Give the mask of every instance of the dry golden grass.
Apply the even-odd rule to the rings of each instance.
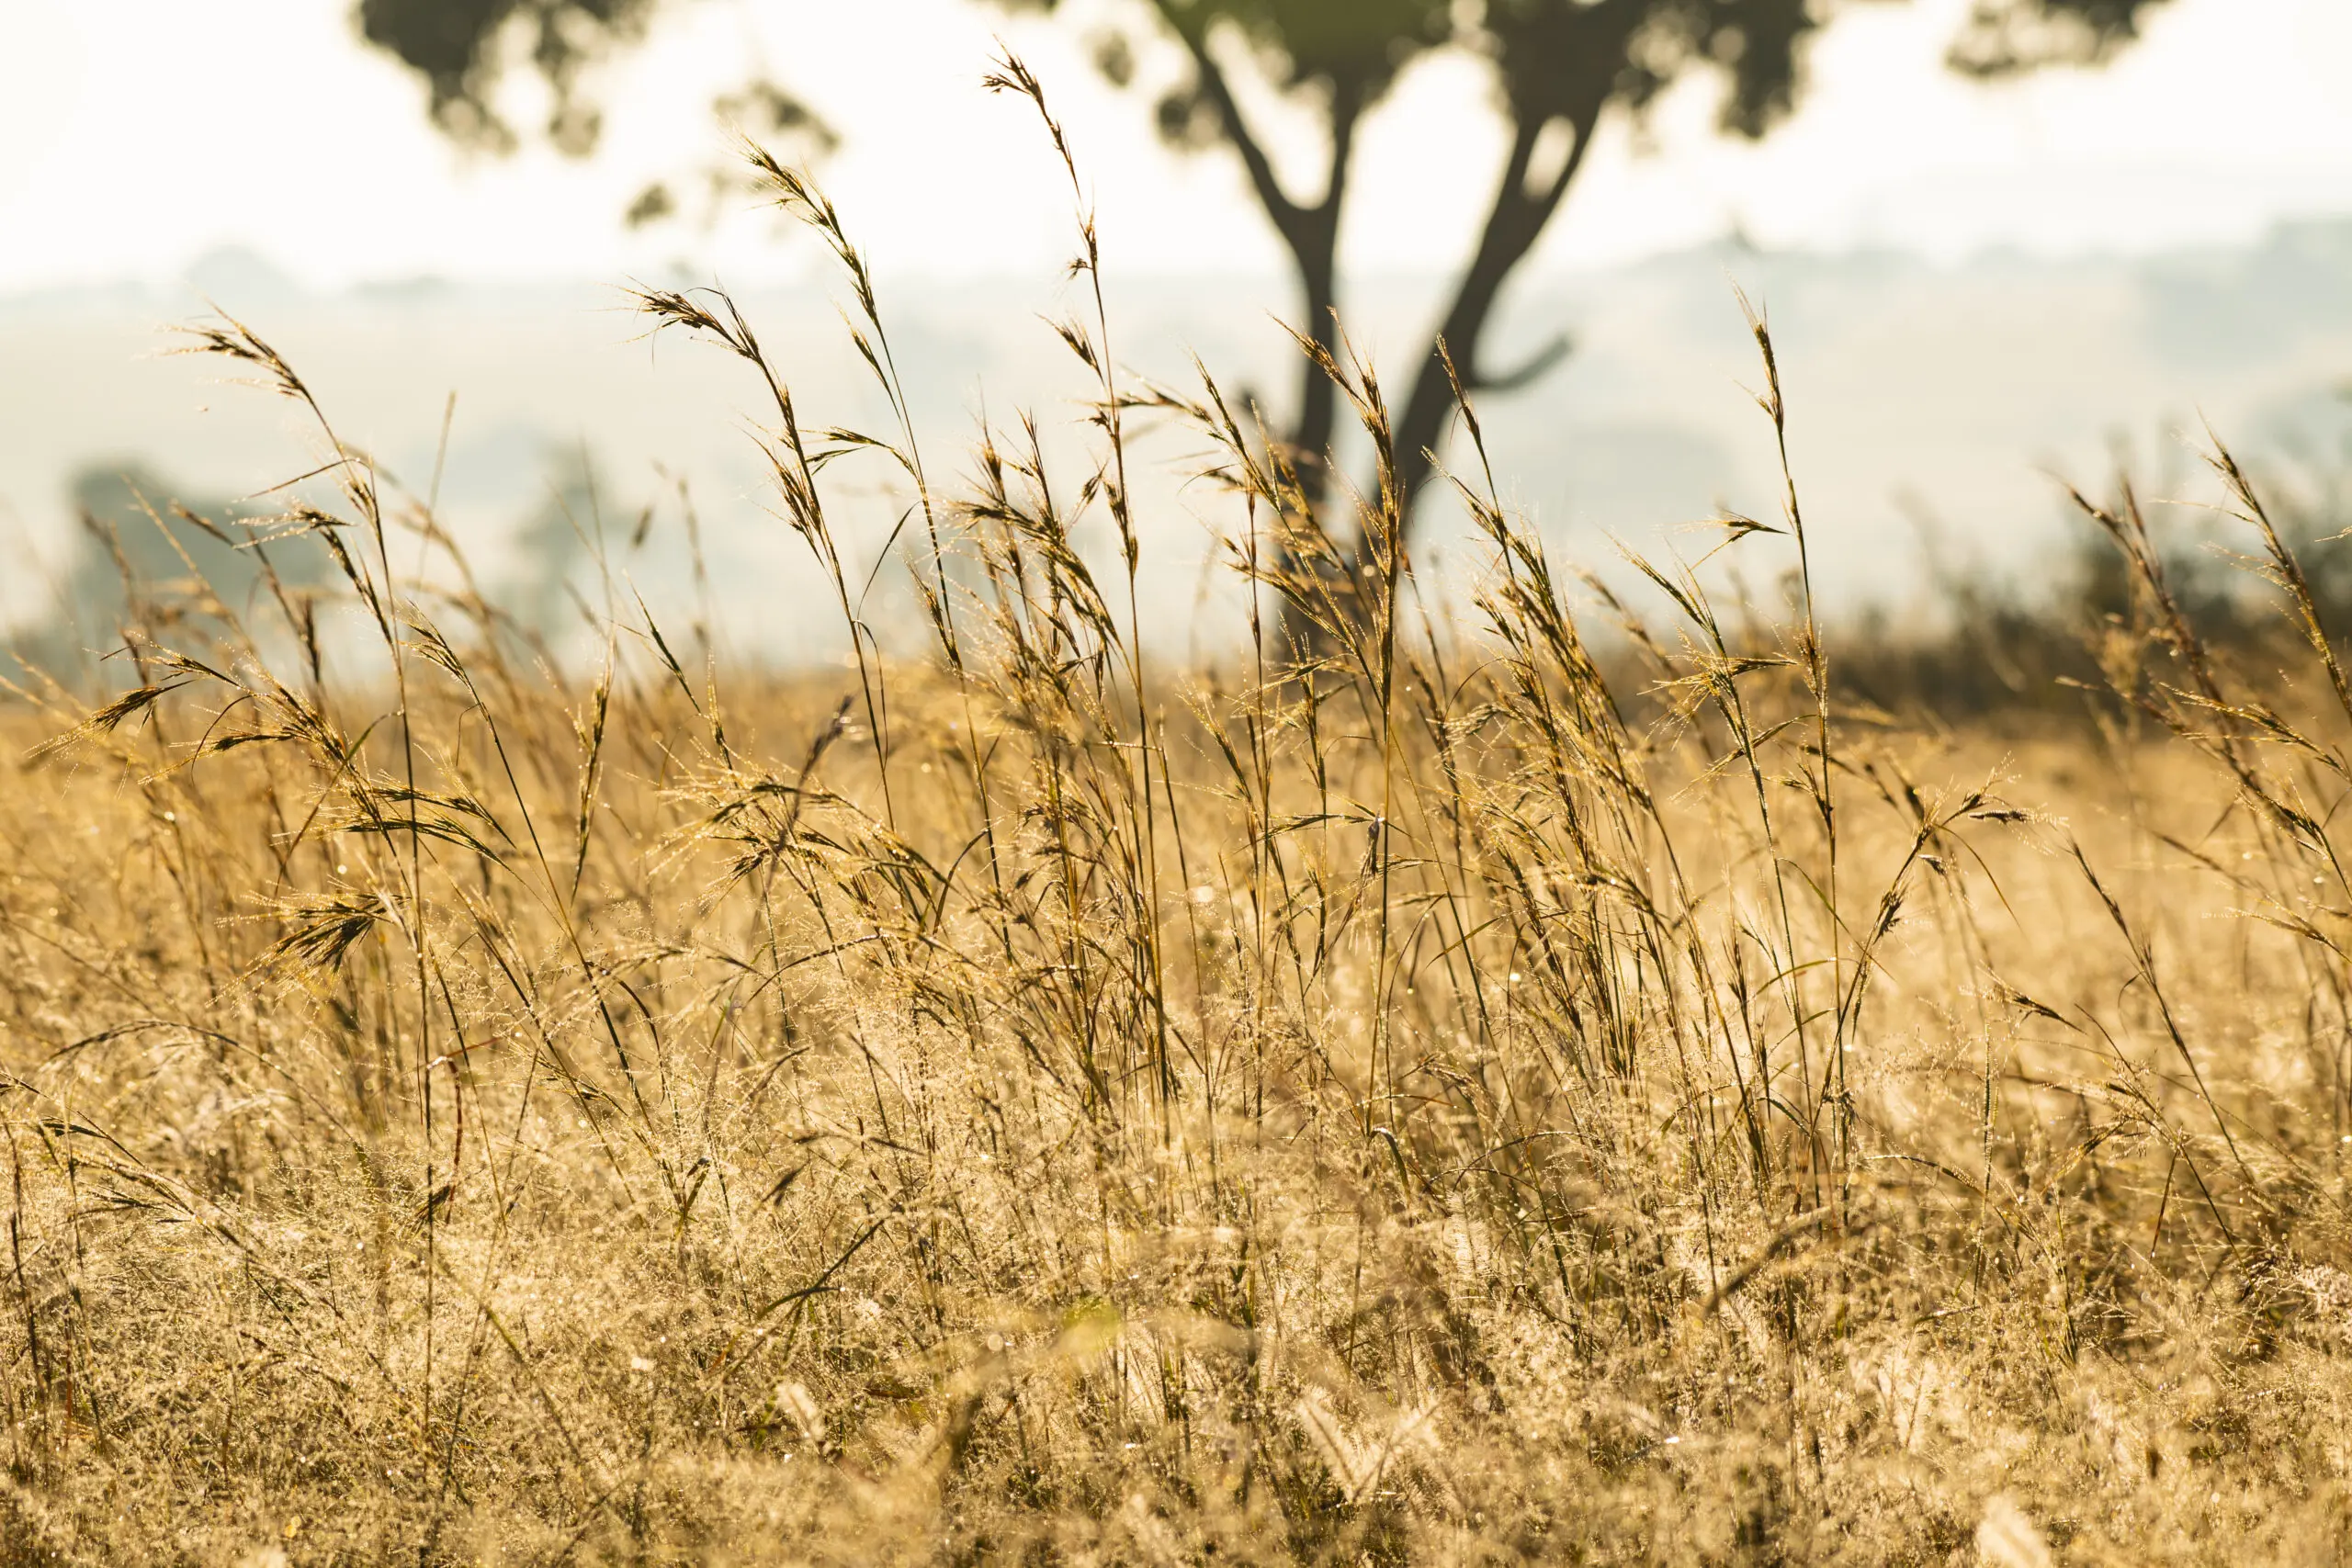
[[[1637,679],[1605,679],[1533,540],[1465,487],[1492,557],[1476,626],[1431,628],[1385,502],[1363,505],[1355,570],[1261,438],[1216,397],[1124,385],[1096,316],[1066,335],[1099,381],[1098,467],[1063,481],[1025,444],[985,446],[968,495],[930,482],[910,433],[808,434],[773,375],[772,452],[786,516],[839,575],[821,480],[832,457],[899,467],[937,648],[928,662],[861,658],[850,688],[718,678],[695,644],[624,610],[599,671],[536,669],[481,598],[391,570],[433,524],[326,434],[342,505],[287,522],[330,543],[377,647],[372,669],[337,681],[290,592],[254,632],[191,587],[142,594],[113,705],[17,716],[0,806],[0,1115],[9,1156],[0,1341],[0,1562],[2331,1562],[2347,1543],[2352,1280],[2344,1170],[2352,896],[2336,848],[2352,708],[2320,627],[2296,670],[2236,678],[2177,614],[2131,509],[2102,516],[2138,572],[2135,613],[2112,627],[2106,729],[2025,752],[1871,728],[1843,713],[1802,591],[1785,621],[1724,624],[1687,574],[1660,570],[1673,620],[1627,632]],[[1188,421],[1255,527],[1234,557],[1315,657],[1192,673],[1152,669],[1135,641],[1125,422]],[[837,242],[882,383],[902,407],[864,269],[822,199],[771,166],[779,195]],[[768,367],[722,299],[651,295],[649,309]],[[232,323],[205,341],[304,403],[296,372]],[[1804,562],[1796,498],[1780,525],[1728,525],[1729,547]],[[1378,450],[1386,417],[1368,376],[1330,365]],[[2311,603],[2284,547],[2259,560],[2292,615]]]

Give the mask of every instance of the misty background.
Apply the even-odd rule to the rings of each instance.
[[[880,275],[883,309],[933,467],[956,472],[980,418],[1067,423],[1086,384],[1042,318],[1069,312],[1069,201],[1035,128],[978,91],[993,31],[1021,46],[1060,94],[1102,213],[1115,357],[1136,374],[1186,384],[1193,354],[1228,388],[1283,407],[1295,379],[1293,287],[1218,152],[1180,159],[1152,141],[1142,108],[1097,82],[1063,27],[1010,22],[943,0],[852,7],[711,7],[610,74],[606,150],[583,162],[468,154],[435,141],[398,67],[360,49],[338,6],[267,5],[210,45],[160,9],[108,0],[73,22],[36,6],[1,123],[19,150],[0,178],[0,455],[1,622],[28,647],[63,653],[75,611],[118,575],[80,513],[138,540],[144,502],[232,516],[321,457],[292,406],[225,383],[215,363],[169,355],[169,325],[220,308],[252,324],[311,381],[344,437],[424,496],[518,615],[556,633],[614,591],[675,606],[707,593],[723,644],[742,656],[816,658],[839,638],[803,547],[776,517],[747,420],[758,402],[741,367],[680,339],[648,341],[622,285],[728,283],[793,383],[808,423],[854,425],[885,418],[807,238],[721,202],[709,221],[639,233],[618,220],[628,190],[718,149],[717,128],[686,107],[695,40],[796,59],[842,144],[820,172]],[[1604,565],[1616,538],[1671,550],[1680,528],[1722,510],[1774,516],[1780,484],[1736,286],[1770,309],[1791,404],[1792,453],[1832,610],[1932,617],[1939,572],[1975,570],[2032,588],[2073,535],[2054,475],[2094,488],[2122,468],[2160,493],[2199,494],[2190,447],[2207,422],[2282,485],[2320,491],[2352,470],[2352,117],[2326,91],[2345,77],[2352,24],[2325,0],[2175,0],[2115,64],[1993,89],[1950,82],[1933,53],[1961,5],[1883,8],[1824,35],[1805,106],[1760,146],[1728,145],[1676,99],[1638,130],[1615,124],[1545,244],[1511,285],[1489,335],[1506,344],[1568,335],[1575,352],[1531,388],[1482,405],[1503,493],[1569,559]],[[1487,178],[1476,91],[1441,61],[1401,83],[1365,155],[1408,164],[1461,130],[1420,212],[1361,212],[1347,236],[1346,330],[1384,367],[1416,355],[1467,226],[1447,206]],[[1216,500],[1176,482],[1192,446],[1162,435],[1142,448],[1168,467],[1144,480],[1153,637],[1199,645]],[[257,111],[172,135],[200,49],[236,45],[266,37],[266,68],[322,117],[292,137]],[[904,502],[875,475],[845,479],[851,544],[876,568]],[[107,153],[146,118],[160,167],[128,176]],[[1907,90],[1900,163],[1864,133]],[[1419,549],[1441,574],[1461,542],[1441,514]],[[151,28],[96,54],[109,8]],[[699,590],[686,546],[689,511],[708,567]],[[157,536],[140,568],[177,570]],[[177,47],[181,74],[141,76]]]

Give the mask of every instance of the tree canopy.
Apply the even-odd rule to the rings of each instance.
[[[356,17],[364,39],[393,55],[425,78],[434,121],[458,141],[500,150],[513,146],[514,135],[493,107],[493,96],[508,64],[506,49],[511,30],[528,31],[530,63],[553,90],[554,107],[546,131],[562,151],[582,155],[594,147],[601,118],[576,90],[582,67],[616,44],[639,38],[656,0],[358,0]]]

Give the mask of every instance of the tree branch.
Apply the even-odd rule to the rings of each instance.
[[[1569,189],[1588,152],[1610,92],[1606,78],[1597,78],[1585,100],[1562,112],[1521,121],[1477,249],[1459,285],[1438,337],[1465,364],[1477,366],[1484,330],[1504,284],[1538,241]],[[1408,526],[1414,500],[1434,469],[1430,453],[1441,444],[1454,406],[1453,382],[1434,344],[1414,383],[1397,427],[1397,487]],[[1535,195],[1527,190],[1527,180],[1538,139],[1552,119],[1566,119],[1577,137],[1558,173]],[[1536,362],[1503,380],[1521,384],[1549,369],[1566,350],[1563,346],[1537,355]],[[1484,378],[1484,389],[1498,390],[1495,378]]]
[[[1217,115],[1224,136],[1238,154],[1262,209],[1294,258],[1303,294],[1301,333],[1327,352],[1337,347],[1337,246],[1357,132],[1374,93],[1374,81],[1356,72],[1341,71],[1329,74],[1330,147],[1326,180],[1319,197],[1303,203],[1286,192],[1267,152],[1243,114],[1229,78],[1211,51],[1208,27],[1177,0],[1152,0],[1163,21],[1190,52],[1196,73],[1195,92]],[[1287,444],[1306,494],[1318,501],[1328,482],[1328,458],[1337,417],[1337,391],[1321,367],[1310,359],[1302,365],[1299,400]]]
[[[1308,210],[1284,192],[1269,156],[1244,118],[1225,73],[1209,51],[1205,30],[1195,32],[1171,14],[1170,0],[1154,0],[1155,7],[1190,51],[1202,85],[1224,127],[1226,135],[1239,154],[1259,199],[1278,230],[1295,250],[1299,249],[1299,235]]]
[[[1489,373],[1482,367],[1474,368],[1465,378],[1466,389],[1476,392],[1509,393],[1522,389],[1539,380],[1570,355],[1575,346],[1572,337],[1564,333],[1556,335],[1515,369],[1499,373]]]

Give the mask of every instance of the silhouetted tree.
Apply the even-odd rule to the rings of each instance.
[[[598,475],[585,445],[577,450],[554,450],[547,498],[512,538],[514,558],[504,596],[522,628],[544,641],[559,641],[565,627],[594,624],[594,615],[583,613],[596,589],[597,559],[590,531],[601,532]]]
[[[66,680],[79,674],[86,659],[119,646],[120,627],[142,615],[150,627],[224,613],[248,618],[265,598],[264,551],[281,588],[300,592],[325,582],[331,562],[314,539],[301,536],[273,538],[269,507],[192,496],[143,464],[133,461],[88,464],[74,476],[68,499],[82,526],[70,559],[52,581],[37,615],[14,634],[0,656],[0,675],[14,678],[27,667]]]
[[[1481,230],[1395,423],[1402,485],[1408,502],[1423,489],[1455,403],[1436,344],[1449,344],[1471,389],[1501,392],[1532,383],[1570,352],[1564,337],[1508,366],[1489,360],[1485,333],[1507,280],[1534,247],[1570,189],[1598,126],[1612,110],[1638,115],[1686,73],[1711,71],[1724,84],[1719,120],[1726,133],[1758,138],[1792,108],[1804,85],[1804,46],[1844,8],[1888,0],[1133,0],[1130,25],[1100,35],[1095,54],[1104,73],[1122,85],[1135,80],[1138,48],[1153,39],[1180,50],[1185,70],[1157,105],[1160,131],[1180,147],[1227,146],[1244,165],[1257,200],[1292,255],[1301,287],[1305,331],[1330,347],[1339,297],[1338,244],[1360,125],[1410,62],[1428,51],[1455,50],[1483,60],[1492,73],[1510,141]],[[437,118],[461,133],[497,123],[486,106],[498,64],[496,34],[511,23],[534,28],[533,63],[555,88],[557,142],[594,124],[573,93],[576,66],[588,53],[637,36],[657,0],[361,0],[365,32],[428,75]],[[2055,63],[2095,64],[2136,36],[2143,15],[2163,0],[1978,0],[1949,53],[1954,70],[1994,77]],[[1249,120],[1236,74],[1245,72],[1320,119],[1325,131],[1322,178],[1304,194],[1285,184],[1261,130]],[[1305,373],[1289,438],[1315,491],[1336,430],[1334,389],[1310,367]],[[1011,9],[1057,11],[1061,0],[996,0]],[[1382,195],[1409,207],[1417,193],[1402,189]]]

